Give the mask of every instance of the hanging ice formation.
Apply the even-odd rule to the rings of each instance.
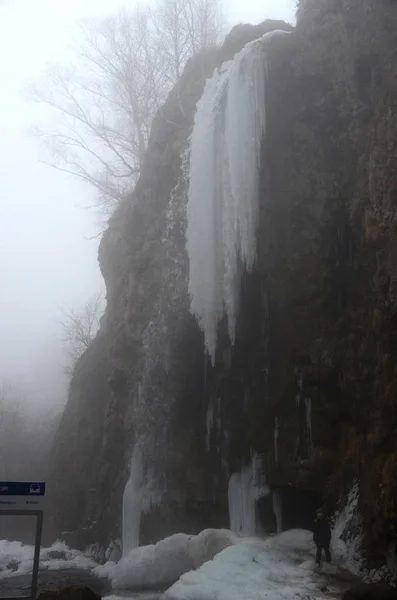
[[[305,398],[306,421],[307,436],[308,434],[310,448],[312,448],[313,444],[312,439],[312,403],[311,398]]]
[[[139,546],[139,538],[141,518],[142,514],[148,513],[153,507],[158,506],[161,500],[161,494],[151,488],[151,483],[149,475],[144,471],[142,454],[139,447],[135,445],[132,455],[130,469],[130,476],[125,487],[123,498],[122,529],[122,548],[123,556],[125,556],[134,548]]]
[[[278,448],[279,428],[279,424],[278,417],[275,417],[274,434],[274,452],[275,462],[277,466],[278,464]]]
[[[238,534],[246,536],[253,536],[260,533],[260,525],[257,516],[257,500],[271,492],[265,482],[263,467],[263,460],[255,454],[250,464],[242,469],[240,473],[235,473],[230,477],[228,493],[230,529]]]
[[[282,499],[281,495],[278,491],[274,490],[272,493],[272,501],[273,511],[275,515],[276,519],[276,521],[277,533],[281,533],[283,531],[282,518]]]
[[[198,104],[191,141],[190,178],[187,211],[187,246],[190,263],[189,291],[191,298],[191,309],[204,332],[206,347],[214,364],[217,338],[217,325],[226,312],[230,339],[234,343],[239,297],[240,278],[243,269],[252,270],[256,257],[256,229],[258,221],[259,188],[261,144],[265,129],[266,119],[265,86],[268,68],[267,48],[272,37],[288,33],[277,31],[268,34],[246,46],[233,60],[223,65],[207,82],[204,93]]]

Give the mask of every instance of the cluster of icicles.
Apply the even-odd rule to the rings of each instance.
[[[258,219],[261,155],[261,147],[266,124],[266,105],[265,90],[268,68],[268,46],[273,36],[288,35],[284,32],[272,32],[249,44],[231,61],[223,65],[207,82],[204,93],[198,104],[191,141],[190,170],[190,183],[187,210],[187,246],[190,263],[189,290],[191,298],[191,311],[196,317],[204,333],[206,348],[214,364],[217,340],[217,330],[219,322],[226,312],[230,339],[234,344],[242,269],[252,270],[256,257],[256,230]]]

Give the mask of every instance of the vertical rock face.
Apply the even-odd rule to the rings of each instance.
[[[383,554],[385,520],[396,516],[397,480],[396,413],[397,371],[397,209],[397,3],[386,0],[302,0],[296,29],[272,49],[266,101],[267,128],[262,149],[257,261],[252,273],[243,277],[234,346],[230,343],[225,322],[220,324],[214,369],[205,357],[203,336],[189,311],[187,255],[185,249],[187,170],[184,157],[197,103],[215,67],[268,30],[289,27],[276,23],[235,28],[222,48],[194,58],[154,123],[146,163],[132,199],[121,206],[113,216],[100,246],[100,262],[107,286],[108,304],[99,335],[79,364],[72,381],[69,399],[53,452],[51,520],[53,531],[71,531],[82,545],[98,541],[102,546],[121,534],[122,499],[134,445],[139,443],[145,467],[161,499],[141,518],[141,542],[153,541],[178,530],[194,532],[206,526],[223,526],[228,524],[227,493],[229,475],[247,464],[253,451],[263,455],[268,486],[282,490],[287,486],[323,496],[331,506],[358,478],[361,508],[372,550]]]

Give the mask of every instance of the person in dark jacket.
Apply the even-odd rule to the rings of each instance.
[[[317,518],[314,524],[314,531],[313,540],[317,547],[316,557],[316,561],[319,566],[321,563],[322,551],[324,548],[325,555],[327,562],[331,562],[330,546],[331,538],[331,530],[328,522],[325,518],[323,511],[317,511]]]

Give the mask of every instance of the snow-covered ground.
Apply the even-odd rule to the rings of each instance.
[[[91,570],[98,565],[88,555],[71,549],[62,542],[58,542],[49,548],[42,548],[40,558],[40,569],[56,571],[71,569]],[[0,580],[2,580],[23,575],[27,575],[32,572],[34,551],[33,546],[24,545],[19,542],[13,542],[5,540],[0,540]]]
[[[161,541],[154,545],[145,546],[132,549],[117,565],[110,562],[95,569],[94,573],[101,577],[108,577],[112,583],[113,589],[135,589],[158,588],[164,589],[178,580],[181,575],[198,568],[230,545],[234,544],[239,540],[230,530],[218,530],[208,529],[197,535],[176,534]]]
[[[315,563],[315,551],[311,532],[304,530],[290,530],[262,541],[257,539],[243,539],[237,544],[228,548],[197,570],[185,574],[163,595],[162,600],[242,600],[282,600],[298,600],[304,598],[312,599],[339,596],[344,582],[351,586],[349,574],[345,571],[346,547],[338,538],[333,541],[333,564],[325,564],[319,569]]]
[[[162,600],[279,600],[319,600],[339,597],[342,590],[352,585],[354,578],[348,571],[349,566],[354,571],[356,566],[350,562],[349,548],[343,543],[335,531],[332,546],[333,563],[318,568],[314,561],[315,550],[311,532],[304,530],[291,530],[262,540],[255,538],[239,538],[227,530],[207,530],[198,536],[176,535],[161,541],[156,545],[134,549],[116,565],[112,562],[99,567],[88,555],[72,550],[60,542],[41,552],[40,569],[59,571],[76,568],[90,572],[100,577],[107,576],[124,597],[151,600],[158,597],[159,592],[149,592],[137,595],[127,590],[152,587],[165,589],[171,585],[161,596]],[[0,542],[0,579],[4,580],[31,572],[34,548],[15,542],[4,541]],[[120,600],[119,596],[108,596],[106,600]]]

